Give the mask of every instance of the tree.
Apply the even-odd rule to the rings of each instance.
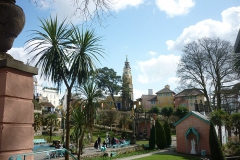
[[[188,109],[187,108],[183,106],[179,106],[176,111],[175,114],[177,116],[181,119],[182,118],[189,113]]]
[[[210,120],[213,124],[218,126],[218,133],[220,141],[221,146],[222,144],[222,137],[221,126],[225,125],[224,124],[224,121],[226,114],[227,113],[221,110],[216,110],[212,112],[211,115]]]
[[[90,0],[71,0],[71,1],[73,8],[73,15],[74,15],[84,20],[84,21],[93,20],[96,18],[100,24],[110,15],[109,11],[113,8],[110,7],[115,3],[113,0],[96,0],[98,1]],[[48,0],[42,0],[41,2],[37,0],[30,0],[34,5],[38,6],[42,7],[40,6],[44,3],[41,3]]]
[[[77,91],[78,91],[82,98],[83,99],[79,99],[84,102],[84,109],[87,125],[90,132],[91,134],[92,132],[93,127],[94,123],[94,120],[96,116],[96,109],[98,105],[99,98],[102,97],[102,93],[100,89],[96,83],[95,78],[96,77],[89,77],[89,79],[84,83],[80,86],[79,86]]]
[[[212,122],[210,123],[209,138],[209,143],[211,154],[211,160],[225,160],[225,157],[221,147],[221,145],[217,136],[216,131]]]
[[[128,80],[129,78],[124,75],[122,79],[123,79],[121,90],[122,103],[124,111],[125,110],[129,110],[133,107],[132,92],[133,92],[132,89],[131,85]]]
[[[171,135],[171,131],[168,121],[165,121],[164,126],[163,125],[166,137],[166,142],[167,146],[171,146],[172,140]]]
[[[36,133],[38,129],[39,131],[41,124],[42,126],[42,115],[41,117],[40,113],[34,113],[34,122],[33,126]]]
[[[82,32],[76,27],[72,26],[72,28],[68,29],[69,25],[64,21],[60,23],[58,22],[57,17],[53,20],[50,16],[50,19],[46,19],[40,20],[41,24],[40,28],[44,31],[33,30],[32,33],[33,38],[29,39],[26,43],[29,50],[29,53],[35,53],[30,62],[34,61],[39,57],[40,57],[35,66],[41,68],[41,75],[46,79],[50,80],[60,88],[61,84],[64,83],[67,89],[67,101],[66,124],[67,125],[66,132],[66,149],[69,149],[70,135],[70,108],[71,92],[74,84],[79,84],[83,83],[96,68],[96,62],[100,62],[97,56],[103,57],[103,48],[99,43],[101,38],[96,36],[93,30],[82,30]],[[69,158],[68,154],[66,154],[66,160],[70,159]]]
[[[161,111],[161,113],[162,115],[167,117],[167,121],[172,114],[173,116],[174,110],[175,109],[171,106],[167,107],[163,107]]]
[[[188,85],[190,84],[196,88],[200,88],[203,92],[207,100],[207,105],[210,105],[210,101],[207,90],[207,85],[213,86],[214,90],[214,96],[213,94],[214,101],[216,98],[216,104],[214,103],[213,109],[221,109],[221,91],[223,86],[230,82],[233,82],[237,77],[235,72],[232,66],[232,54],[233,48],[229,42],[218,38],[202,38],[192,42],[186,45],[183,51],[183,55],[179,64],[177,72],[178,77],[180,77],[180,84],[184,85]],[[210,111],[212,109],[210,106]]]
[[[156,143],[158,148],[160,149],[164,149],[166,146],[167,145],[166,136],[164,129],[162,125],[159,121],[160,120],[156,120],[155,122],[156,136]]]
[[[119,120],[120,124],[120,127],[124,126],[124,133],[126,130],[126,125],[130,123],[131,121],[131,115],[129,113],[125,112],[121,112],[120,115],[120,122]]]
[[[240,139],[240,113],[239,112],[237,113],[233,113],[231,116],[232,122],[234,127],[237,127],[235,128],[239,131],[237,132],[239,136],[239,141]]]
[[[155,131],[156,133],[155,128],[155,127],[153,124],[152,127],[150,131],[149,145],[149,149],[152,150],[155,148],[156,135]]]
[[[85,133],[86,129],[87,130],[92,134],[93,127],[94,123],[94,120],[96,116],[96,110],[98,103],[98,98],[102,96],[101,90],[100,89],[96,83],[94,77],[89,77],[89,79],[76,89],[77,93],[80,95],[80,99],[77,100],[74,104],[72,115],[71,114],[73,125],[72,123],[74,130],[73,135],[77,141],[78,147],[79,148],[78,157],[80,160],[81,151],[83,147],[83,140]]]
[[[84,111],[81,110],[82,106],[83,105],[80,105],[84,103],[77,104],[77,107],[76,107],[72,110],[71,119],[73,127],[73,131],[72,134],[71,134],[75,141],[77,145],[78,151],[77,156],[78,154],[78,160],[80,160],[80,157],[83,145],[83,140],[84,134],[86,130],[86,125],[84,124],[86,124]]]
[[[114,96],[115,95],[116,95],[120,92],[121,88],[122,81],[121,76],[117,76],[117,73],[112,69],[110,69],[106,67],[99,69],[96,72],[96,81],[97,81],[99,86],[103,91],[108,92],[109,92],[112,99],[114,103],[115,108],[117,109],[116,102]]]
[[[160,112],[160,110],[158,106],[152,106],[149,110],[148,112],[150,113],[154,113],[159,114]]]
[[[206,64],[205,55],[202,53],[204,49],[203,50],[200,44],[199,46],[199,42],[201,40],[195,41],[194,41],[185,45],[183,50],[183,54],[181,58],[180,62],[178,65],[177,75],[180,79],[180,84],[183,85],[188,85],[187,89],[193,86],[198,86],[203,90],[204,94],[207,99],[207,103],[210,104],[210,101],[208,97],[206,85],[207,84],[206,69]]]
[[[53,127],[56,125],[57,117],[57,115],[55,114],[48,114],[46,118],[44,120],[44,124],[48,126],[46,127],[51,129],[49,129],[50,133],[49,136],[50,134],[50,143],[52,140]]]
[[[109,124],[110,125],[110,129],[112,132],[112,124],[114,124],[117,120],[119,115],[117,111],[115,110],[105,110],[100,112],[104,113],[103,114],[103,116],[102,117],[105,124]]]

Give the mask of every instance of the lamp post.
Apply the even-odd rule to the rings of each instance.
[[[136,107],[135,104],[132,108],[132,116],[133,128],[132,126],[133,131],[132,142],[130,143],[135,144],[136,144],[136,140],[135,131],[135,115],[134,111]]]

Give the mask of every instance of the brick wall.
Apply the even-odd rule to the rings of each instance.
[[[181,153],[185,153],[189,154],[191,150],[191,140],[194,138],[196,142],[196,148],[197,154],[201,154],[201,150],[206,150],[206,154],[209,155],[210,155],[209,141],[209,133],[210,125],[204,121],[197,117],[193,115],[191,115],[177,125],[176,128],[177,147],[177,152]],[[199,134],[199,143],[197,143],[197,138],[195,134],[191,133],[188,136],[188,141],[185,137],[185,135],[189,127],[194,127]]]

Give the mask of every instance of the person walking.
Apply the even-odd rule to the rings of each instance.
[[[111,146],[111,138],[109,134],[108,137],[109,149]]]
[[[101,147],[101,138],[98,134],[98,146],[100,150]]]

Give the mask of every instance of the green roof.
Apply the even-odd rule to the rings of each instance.
[[[174,126],[176,126],[187,118],[192,115],[200,119],[208,124],[210,124],[209,117],[200,113],[195,111],[192,111],[190,112],[185,116],[181,119],[175,123],[174,122]]]

